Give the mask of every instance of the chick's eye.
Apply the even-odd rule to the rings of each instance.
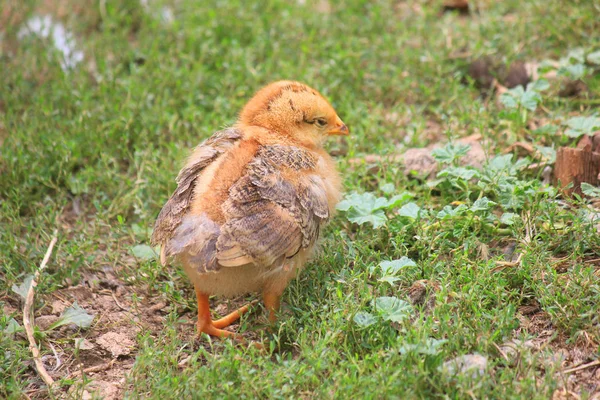
[[[323,127],[327,125],[327,121],[325,119],[321,118],[318,118],[314,120],[315,125],[317,125],[319,127]]]

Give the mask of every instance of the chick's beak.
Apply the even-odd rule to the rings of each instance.
[[[334,128],[328,131],[328,135],[340,135],[345,136],[349,134],[349,130],[347,126],[340,120],[342,119],[337,118],[336,124]]]

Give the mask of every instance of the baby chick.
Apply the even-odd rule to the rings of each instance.
[[[315,246],[320,230],[332,215],[341,194],[341,181],[333,160],[321,147],[329,135],[346,135],[350,132],[330,104],[315,90],[299,82],[279,81],[264,87],[246,104],[234,126],[217,132],[196,148],[176,179],[178,187],[162,209],[155,224],[152,242],[161,245],[161,261],[163,266],[172,255],[180,262],[195,288],[198,305],[198,332],[220,337],[237,337],[234,333],[222,329],[235,321],[249,309],[247,305],[218,320],[212,321],[209,306],[209,295],[233,296],[260,291],[271,321],[275,321],[282,294],[289,282],[303,267]]]

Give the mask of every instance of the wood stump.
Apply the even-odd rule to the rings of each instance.
[[[566,196],[570,196],[575,193],[582,195],[581,188],[581,183],[585,182],[595,186],[600,186],[600,181],[599,177],[600,171],[600,152],[593,152],[591,146],[584,146],[581,148],[572,148],[562,147],[558,149],[556,158],[555,171],[555,180],[557,184]],[[571,182],[573,186],[567,187]]]

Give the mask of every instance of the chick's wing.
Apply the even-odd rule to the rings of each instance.
[[[227,150],[234,146],[235,143],[242,138],[242,134],[238,129],[230,128],[215,133],[208,139],[196,148],[185,166],[179,173],[176,180],[178,185],[176,189],[162,209],[155,223],[154,229],[151,240],[153,244],[162,244],[168,241],[172,237],[174,232],[181,224],[183,218],[187,213],[189,209],[197,179],[201,172]],[[164,253],[161,257],[164,264]]]
[[[269,267],[279,264],[286,258],[292,257],[302,249],[312,246],[318,237],[320,224],[330,217],[324,181],[314,171],[318,162],[317,157],[305,150],[285,145],[270,145],[261,147],[247,169],[245,174],[230,189],[229,198],[222,206],[226,219],[216,244],[216,256],[219,265],[226,267],[234,267],[253,263],[260,266]]]

